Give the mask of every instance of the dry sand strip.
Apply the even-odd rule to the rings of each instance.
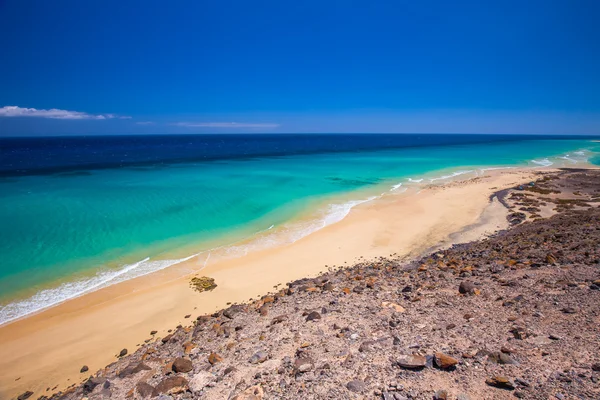
[[[291,245],[253,253],[241,258],[210,264],[200,274],[213,278],[218,286],[212,291],[199,294],[189,288],[189,274],[202,268],[202,261],[192,259],[187,262],[150,275],[115,285],[64,303],[48,310],[0,328],[0,398],[9,398],[30,389],[38,395],[52,392],[82,381],[87,376],[79,372],[84,363],[92,372],[112,362],[122,348],[133,350],[147,339],[152,330],[164,337],[169,329],[189,321],[183,316],[209,314],[231,303],[240,303],[273,290],[275,286],[297,279],[316,276],[334,265],[349,265],[358,260],[383,256],[414,257],[441,243],[473,240],[507,226],[506,218],[507,210],[496,201],[490,203],[490,195],[498,190],[529,182],[537,177],[535,170],[491,170],[483,177],[426,188],[417,193],[385,196],[378,200],[358,206],[341,222],[327,227]]]

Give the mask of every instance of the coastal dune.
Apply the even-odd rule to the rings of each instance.
[[[254,252],[240,258],[212,261],[204,267],[205,258],[195,258],[155,273],[111,286],[66,302],[42,312],[0,327],[0,398],[11,398],[29,389],[37,396],[50,394],[86,379],[90,373],[79,373],[84,364],[93,372],[114,361],[122,348],[132,352],[150,336],[150,331],[158,331],[156,336],[164,336],[174,327],[200,315],[209,314],[232,303],[240,303],[283,287],[289,281],[318,275],[333,266],[349,265],[354,262],[377,257],[414,258],[433,248],[477,239],[507,227],[506,216],[508,212],[497,200],[489,201],[494,192],[533,180],[537,170],[530,169],[488,170],[484,176],[411,190],[401,194],[390,194],[355,207],[344,220],[324,228],[290,245]],[[210,292],[198,293],[189,287],[192,276],[206,276],[214,279],[217,287]]]

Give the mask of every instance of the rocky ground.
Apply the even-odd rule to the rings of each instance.
[[[127,356],[125,348],[117,361],[92,375],[83,384],[51,397],[55,399],[139,399],[143,398],[174,399],[472,399],[600,399],[600,171],[571,170],[541,175],[537,182],[496,194],[511,211],[509,218],[514,227],[485,240],[441,250],[409,264],[390,259],[368,260],[349,268],[335,269],[317,278],[296,281],[250,304],[236,305],[212,315],[190,318],[190,325],[177,327],[168,337],[156,337]],[[19,399],[41,396],[24,392]]]

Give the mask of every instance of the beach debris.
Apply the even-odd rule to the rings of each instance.
[[[177,373],[185,373],[189,372],[193,369],[193,365],[191,360],[185,358],[179,357],[174,360],[172,366],[172,370]]]
[[[193,277],[190,281],[190,287],[198,292],[211,291],[217,287],[214,279],[206,276],[200,277]]]
[[[80,370],[80,373],[83,373],[88,371],[89,369],[90,368],[86,365],[83,365]]]

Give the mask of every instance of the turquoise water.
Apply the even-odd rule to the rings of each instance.
[[[287,239],[300,237],[344,217],[355,203],[385,191],[423,179],[422,183],[441,182],[451,175],[465,172],[477,174],[481,168],[506,166],[583,165],[586,161],[599,162],[600,143],[579,139],[575,140],[534,140],[333,152],[241,158],[128,165],[108,168],[56,171],[46,174],[16,174],[0,178],[0,238],[2,253],[0,268],[0,324],[86,292],[166,267],[185,257],[255,235],[268,235],[271,244],[277,244],[274,233],[285,231]],[[293,223],[299,215],[309,215],[313,220]]]

